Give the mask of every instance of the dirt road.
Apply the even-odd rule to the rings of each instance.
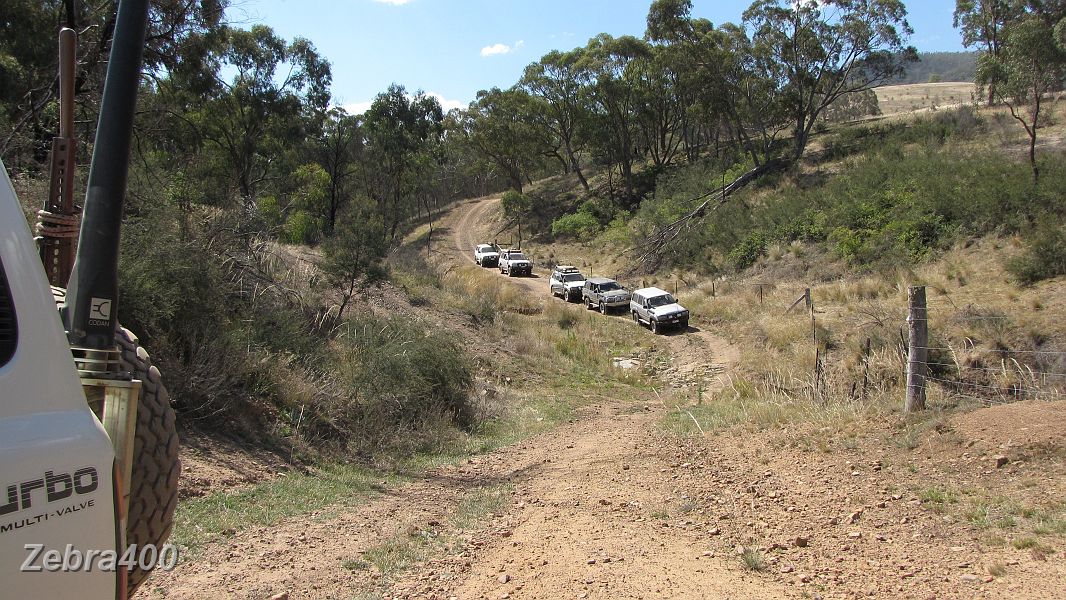
[[[778,598],[788,594],[776,584],[748,575],[736,556],[715,555],[710,546],[718,526],[673,486],[673,454],[652,426],[667,407],[654,401],[644,405],[614,400],[593,407],[572,423],[461,465],[442,467],[419,480],[381,493],[364,504],[338,511],[321,511],[266,528],[235,532],[225,543],[215,543],[182,563],[174,572],[154,574],[144,595],[149,598],[266,597],[287,592],[289,598],[344,598],[372,596],[383,589],[397,597],[480,598]],[[352,561],[369,549],[396,538],[446,536],[459,502],[481,489],[514,490],[506,505],[470,533],[462,533],[441,556],[385,582],[381,575]],[[498,199],[485,199],[457,206],[441,224],[450,231],[456,261],[471,260],[473,246],[485,232]],[[725,370],[734,355],[727,343],[707,333],[694,330],[688,334],[661,338],[678,361]],[[538,277],[507,280],[549,300],[543,272]],[[670,520],[664,506],[684,515]]]

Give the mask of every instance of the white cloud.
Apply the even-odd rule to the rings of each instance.
[[[497,43],[490,46],[483,47],[480,52],[481,56],[485,57],[497,55],[507,54],[517,50],[523,47],[525,43],[524,40],[518,40],[511,46],[501,43]]]
[[[436,98],[445,112],[457,108],[461,109],[467,107],[468,103],[457,100],[449,100],[439,93],[433,92],[427,92],[426,95]]]
[[[371,106],[373,102],[367,101],[365,102],[351,103],[340,105],[349,115],[359,115],[365,113]]]
[[[481,56],[484,57],[506,54],[511,52],[512,48],[505,44],[497,43],[490,46],[483,47],[480,52]]]
[[[376,2],[380,3],[393,5],[397,6],[404,5],[410,2],[412,0],[373,0]]]

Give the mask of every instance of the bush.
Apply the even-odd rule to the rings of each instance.
[[[761,232],[756,231],[752,233],[739,244],[730,251],[727,258],[738,271],[745,269],[753,265],[759,257],[763,256],[766,252],[767,240]]]
[[[297,210],[290,213],[284,224],[281,237],[282,241],[292,244],[312,244],[318,241],[320,229],[317,221],[310,213],[305,210]]]
[[[1042,225],[1028,241],[1025,253],[1007,262],[1007,269],[1021,284],[1030,285],[1039,281],[1059,276],[1066,275],[1066,228],[1061,225]]]
[[[398,317],[385,319],[366,317],[350,323],[344,336],[344,347],[340,370],[345,387],[369,425],[376,424],[393,431],[400,427],[411,428],[444,416],[461,425],[471,425],[474,417],[469,402],[469,393],[473,383],[473,366],[467,358],[459,338],[451,334],[433,331],[423,323]]]
[[[591,214],[587,212],[580,212],[566,215],[565,215],[552,222],[552,235],[558,238],[564,237],[579,238],[585,238],[590,237],[599,232],[601,226],[598,220]]]

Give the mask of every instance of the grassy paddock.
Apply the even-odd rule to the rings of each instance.
[[[713,297],[709,281],[680,287],[680,301],[693,311],[696,326],[721,333],[742,348],[740,364],[724,389],[706,403],[695,397],[663,423],[668,430],[688,434],[746,424],[764,428],[799,422],[844,423],[866,416],[898,413],[903,400],[904,346],[900,331],[906,328],[907,287],[926,285],[930,315],[930,346],[952,349],[931,351],[930,407],[934,409],[972,408],[986,402],[1010,401],[996,390],[1021,389],[1021,397],[1046,398],[1066,395],[1064,378],[1040,375],[1066,372],[1061,355],[1053,353],[1066,347],[1066,326],[1061,319],[1063,282],[1053,280],[1024,288],[1014,283],[1004,267],[1022,246],[1015,237],[989,237],[953,247],[936,260],[910,269],[894,269],[828,282],[781,279],[752,275],[716,282]],[[788,315],[785,310],[810,286],[815,307],[815,325],[803,302]],[[815,368],[816,351],[821,364],[817,379]],[[761,304],[758,293],[758,283],[764,284]],[[870,342],[870,355],[863,353],[867,338]],[[781,262],[802,260],[788,255]],[[653,282],[671,280],[666,274]]]

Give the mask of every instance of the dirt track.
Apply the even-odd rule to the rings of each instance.
[[[711,556],[706,530],[713,526],[697,514],[674,527],[652,514],[665,503],[679,502],[667,464],[669,453],[651,427],[666,407],[653,401],[645,406],[619,401],[596,406],[576,422],[458,466],[444,467],[420,480],[383,493],[365,504],[338,514],[312,514],[268,528],[236,532],[227,544],[215,544],[171,573],[156,573],[146,588],[146,598],[266,597],[286,591],[290,598],[348,598],[381,587],[376,573],[346,569],[341,562],[406,531],[440,531],[464,495],[483,486],[506,484],[514,486],[513,502],[453,554],[397,577],[389,589],[402,597],[573,598],[577,597],[626,598],[688,597],[779,598],[783,590],[748,577],[735,559]],[[441,225],[450,230],[455,260],[471,260],[472,249],[499,200],[485,199],[457,206]],[[693,330],[690,335],[663,337],[675,357],[686,363],[716,363],[720,371],[733,356],[727,344],[711,335]],[[544,274],[531,278],[508,279],[548,300]]]
[[[289,598],[521,598],[1066,598],[1066,555],[1057,536],[1043,536],[1036,547],[1008,543],[1030,534],[1023,524],[996,529],[972,510],[985,501],[988,522],[1012,507],[1054,511],[1066,494],[1066,460],[1060,434],[1066,426],[1066,403],[1024,402],[966,413],[929,431],[916,448],[900,444],[899,420],[879,418],[833,430],[820,424],[801,424],[767,432],[741,429],[681,440],[656,433],[655,424],[670,407],[654,397],[607,400],[584,411],[577,420],[517,444],[456,465],[441,467],[406,485],[388,486],[362,504],[316,512],[269,527],[240,531],[169,572],[152,575],[144,598],[269,598],[286,592]],[[649,337],[669,349],[676,369],[728,374],[737,357],[736,349],[709,332],[694,329],[674,335]],[[441,221],[448,262],[472,261],[472,247],[492,235],[495,198],[462,203]],[[422,564],[388,577],[352,562],[387,540],[444,539]],[[452,525],[460,503],[481,490],[503,490],[507,496],[501,509],[461,532]],[[548,295],[543,271],[533,278],[505,278],[487,268],[483,275],[523,287],[542,302],[562,302]],[[765,562],[758,573],[746,571],[738,553],[744,547]],[[1049,511],[1047,528],[1058,523]],[[1000,453],[1010,461],[998,469]]]

